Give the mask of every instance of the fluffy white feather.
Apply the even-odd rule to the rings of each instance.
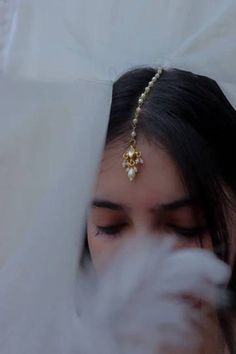
[[[203,343],[202,332],[207,324],[208,313],[195,306],[198,300],[205,304],[204,308],[217,308],[220,304],[220,295],[230,276],[230,271],[228,266],[219,260],[210,252],[198,249],[184,250],[174,250],[173,240],[168,240],[160,243],[146,237],[139,242],[129,243],[96,281],[92,272],[87,273],[80,284],[79,295],[79,310],[82,327],[81,332],[81,354],[125,354],[178,353],[197,353]]]

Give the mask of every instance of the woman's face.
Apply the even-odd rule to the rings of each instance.
[[[200,247],[211,248],[210,238],[206,227],[206,223],[203,213],[189,196],[187,191],[181,182],[179,171],[170,156],[162,149],[148,142],[143,138],[138,141],[138,148],[142,153],[144,164],[140,165],[139,172],[134,180],[130,182],[122,165],[122,155],[125,147],[120,143],[115,143],[106,148],[101,164],[91,209],[88,220],[87,231],[89,247],[93,264],[97,271],[102,270],[112,258],[114,254],[126,240],[142,236],[160,238],[175,234],[177,238],[177,247]]]

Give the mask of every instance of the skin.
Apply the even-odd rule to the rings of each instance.
[[[204,216],[199,209],[189,197],[188,193],[182,183],[177,167],[169,155],[162,149],[149,143],[143,138],[138,143],[138,147],[142,153],[145,165],[139,165],[140,172],[131,183],[128,179],[125,171],[121,166],[121,157],[125,148],[122,143],[116,143],[105,149],[95,190],[94,197],[87,227],[89,248],[94,266],[99,272],[108,263],[114,254],[127,239],[144,236],[162,238],[174,233],[177,238],[177,247],[200,247],[199,238],[191,236],[191,232],[198,232],[192,229],[198,228],[205,247],[211,249],[211,243],[206,228]],[[186,236],[182,235],[181,231],[187,232]],[[103,229],[107,227],[113,227],[109,229]]]
[[[181,180],[180,174],[176,165],[170,156],[161,148],[148,142],[145,138],[139,137],[137,148],[142,152],[144,165],[139,165],[139,172],[134,181],[130,182],[124,169],[121,165],[123,152],[127,148],[121,141],[112,144],[105,149],[95,189],[94,196],[87,224],[87,234],[89,247],[93,265],[98,273],[108,266],[114,255],[126,241],[132,238],[147,237],[163,238],[175,234],[177,248],[193,248],[200,247],[212,249],[211,241],[206,226],[204,215],[197,205],[189,197],[188,193]],[[216,344],[218,340],[212,341],[214,333],[218,336],[217,324],[215,319],[211,327],[211,341],[207,341],[201,353],[217,353],[219,349],[222,354],[222,347],[217,345],[218,349],[211,347]]]

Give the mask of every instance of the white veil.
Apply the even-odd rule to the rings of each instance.
[[[80,248],[84,230],[84,219],[92,185],[102,148],[109,114],[113,80],[122,72],[136,65],[156,65],[174,66],[207,75],[217,80],[232,104],[236,107],[235,26],[236,4],[232,1],[211,0],[207,1],[172,0],[120,1],[103,0],[97,3],[93,1],[23,0],[16,4],[18,10],[7,17],[9,39],[3,47],[7,54],[0,83],[0,191],[1,198],[0,211],[1,234],[0,239],[0,354],[70,354],[78,352],[79,344],[78,332],[80,324],[76,312],[76,289]]]

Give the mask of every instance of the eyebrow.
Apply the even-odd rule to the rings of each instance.
[[[103,208],[112,210],[117,211],[122,211],[128,209],[121,204],[114,203],[110,201],[106,200],[99,199],[95,199],[92,203],[92,207],[97,208]]]
[[[151,211],[164,210],[162,211],[174,210],[186,207],[191,207],[196,205],[197,204],[195,198],[185,197],[180,199],[175,200],[172,202],[164,204],[159,204],[150,210],[153,210]],[[124,211],[128,209],[127,207],[121,204],[115,203],[108,200],[99,199],[95,199],[92,203],[92,207],[95,208],[102,208],[109,209],[115,211]]]
[[[196,199],[188,197],[184,197],[184,198],[179,199],[172,202],[166,204],[162,204],[158,206],[155,208],[153,209],[159,209],[159,208],[163,210],[173,210],[182,208],[187,207],[191,207],[196,205],[197,204]]]

